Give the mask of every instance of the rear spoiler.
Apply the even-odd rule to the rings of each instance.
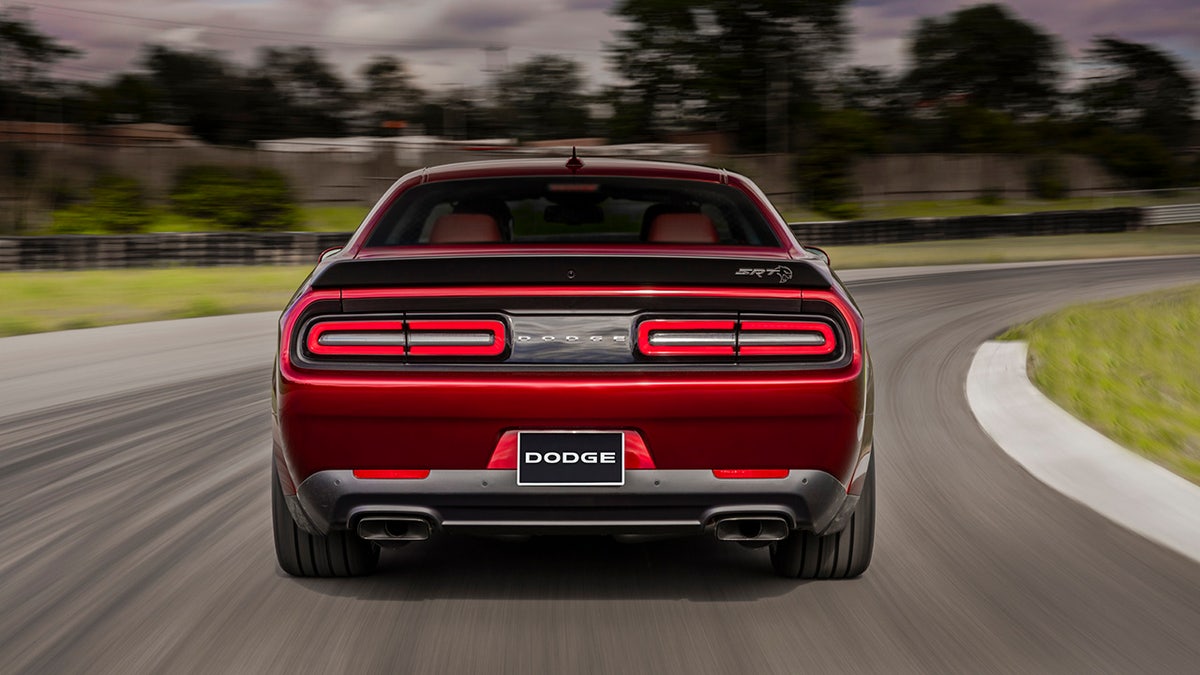
[[[799,260],[710,257],[650,256],[520,256],[475,256],[396,259],[339,260],[319,271],[311,284],[313,289],[340,289],[362,287],[392,287],[574,285],[767,287],[771,288],[822,289],[833,286],[833,279],[825,269]]]

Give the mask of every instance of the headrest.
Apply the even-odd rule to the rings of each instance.
[[[434,244],[465,243],[493,243],[502,241],[499,226],[494,218],[486,214],[468,213],[452,213],[440,217],[434,224],[430,236],[429,243]]]
[[[648,242],[681,243],[697,243],[714,244],[720,242],[715,226],[709,217],[701,213],[665,213],[655,217],[651,223],[647,237]]]

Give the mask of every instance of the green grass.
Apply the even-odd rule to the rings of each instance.
[[[301,222],[300,231],[329,232],[350,232],[356,229],[370,207],[353,205],[338,205],[336,206],[298,206]],[[210,232],[221,230],[213,222],[203,219],[187,217],[164,209],[153,209],[153,220],[148,227],[146,232]],[[54,234],[68,231],[73,234],[107,234],[100,228],[79,228],[76,222],[59,221],[53,220],[59,212],[53,212],[51,216],[51,221],[44,230],[35,234]]]
[[[1182,254],[1200,254],[1200,224],[1161,227],[1131,232],[1028,237],[1010,237],[871,245],[822,247],[827,250],[836,269],[966,263],[992,263],[1025,261]]]
[[[1002,338],[1029,340],[1031,377],[1038,387],[1058,404],[1114,440],[1200,485],[1200,342],[1200,285],[1112,301],[1076,306],[1012,329]]]
[[[0,272],[0,336],[156,320],[281,309],[312,267],[282,266],[276,267],[178,268],[146,270],[109,270],[58,272]]]
[[[1152,195],[1111,195],[1050,200],[1017,199],[988,203],[978,199],[899,201],[893,202],[861,203],[862,219],[874,219],[969,216],[976,215],[996,215],[1045,211],[1081,210],[1191,203],[1200,202],[1200,196],[1194,190]],[[832,220],[828,217],[801,207],[793,207],[782,212],[789,222]]]

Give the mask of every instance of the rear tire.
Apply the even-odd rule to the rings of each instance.
[[[770,548],[770,558],[776,573],[786,578],[815,579],[829,579],[852,578],[859,576],[869,567],[873,550],[875,510],[875,477],[874,462],[872,457],[860,497],[850,521],[842,531],[821,536],[808,532],[793,531],[786,539],[773,543]]]
[[[348,577],[369,574],[376,568],[380,549],[371,542],[361,539],[351,532],[335,531],[325,536],[310,534],[297,526],[285,501],[276,469],[273,464],[271,477],[272,511],[275,550],[279,566],[290,575],[300,577]]]

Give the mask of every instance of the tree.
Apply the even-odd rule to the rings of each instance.
[[[373,132],[377,133],[384,122],[396,120],[411,120],[421,113],[425,97],[424,92],[414,84],[413,76],[404,63],[390,56],[383,55],[373,58],[360,71],[365,83],[362,99],[362,111],[365,115],[367,123]]]
[[[245,107],[243,100],[249,88],[241,71],[215,52],[191,52],[151,45],[144,48],[142,65],[150,74],[150,80],[161,94],[160,108],[155,115],[157,121],[186,126],[199,137],[211,143],[246,143],[253,139],[253,133],[246,126],[241,111]]]
[[[579,64],[573,60],[553,55],[539,55],[502,73],[496,78],[497,104],[512,133],[522,139],[544,139],[577,137],[587,133],[589,120],[588,105],[589,99],[583,90],[584,82]]]
[[[1001,4],[983,4],[956,11],[943,18],[927,18],[920,20],[909,48],[913,66],[905,80],[906,84],[924,100],[937,102],[960,101],[977,107],[1003,111],[1016,115],[1049,113],[1056,107],[1058,93],[1060,51],[1055,38],[1016,17]]]
[[[613,11],[631,25],[620,32],[611,48],[614,67],[629,84],[614,103],[614,118],[631,140],[659,137],[666,131],[698,128],[731,132],[742,150],[757,151],[778,147],[778,138],[787,136],[788,119],[800,113],[813,113],[819,80],[833,58],[842,52],[847,31],[844,16],[845,0],[698,0],[690,3],[677,0],[621,0]]]
[[[1181,64],[1170,54],[1153,46],[1120,40],[1114,37],[1096,37],[1087,55],[1097,70],[1081,93],[1081,101],[1087,114],[1102,123],[1109,124],[1128,131],[1150,134],[1169,146],[1178,146],[1188,140],[1192,122],[1192,112],[1196,104],[1196,86],[1185,73]]]
[[[320,52],[312,47],[270,47],[259,50],[259,62],[251,76],[256,89],[270,92],[276,99],[276,114],[272,117],[276,132],[264,137],[283,137],[296,135],[336,136],[345,133],[347,117],[352,107],[352,101],[345,83],[324,60]]]
[[[0,118],[11,119],[20,119],[28,116],[40,97],[50,93],[54,84],[46,74],[54,63],[66,58],[80,56],[80,51],[61,44],[54,39],[39,32],[33,24],[16,10],[7,10],[0,8]]]

